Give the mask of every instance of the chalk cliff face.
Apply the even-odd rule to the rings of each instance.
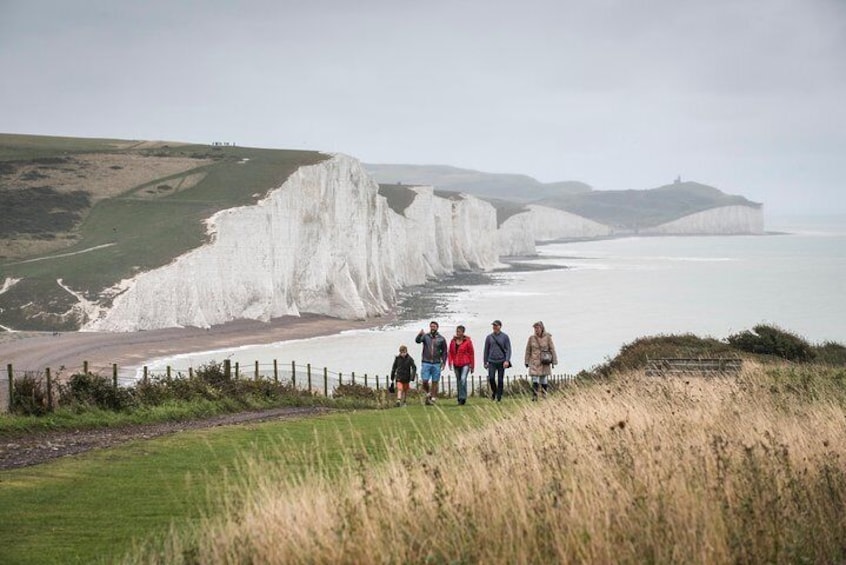
[[[339,154],[319,164],[298,169],[284,184],[255,205],[222,210],[207,221],[212,242],[180,257],[167,266],[141,274],[114,287],[114,302],[83,327],[88,330],[127,331],[179,326],[206,327],[241,318],[265,320],[280,316],[311,312],[343,318],[361,318],[385,314],[395,302],[397,289],[460,269],[489,269],[497,264],[497,249],[485,238],[461,237],[465,234],[495,230],[495,211],[490,205],[472,197],[449,199],[436,197],[431,187],[416,188],[417,196],[404,215],[394,213],[357,160]]]
[[[565,238],[585,238],[611,235],[612,231],[610,227],[565,211],[540,205],[527,205],[528,210],[514,215],[505,220],[500,227],[499,247],[501,255],[530,255],[535,253],[535,243]]]
[[[641,231],[641,233],[670,235],[674,234],[683,235],[705,234],[714,235],[749,234],[762,234],[764,230],[763,208],[737,205],[720,207],[689,215],[670,222]]]

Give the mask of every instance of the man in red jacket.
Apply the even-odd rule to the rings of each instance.
[[[456,332],[450,343],[448,354],[449,368],[455,371],[458,393],[458,404],[463,406],[466,402],[467,396],[467,382],[468,376],[472,374],[475,366],[475,354],[473,344],[469,336],[465,336],[465,328],[462,324],[456,327]]]

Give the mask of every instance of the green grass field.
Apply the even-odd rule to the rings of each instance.
[[[302,419],[192,431],[62,459],[40,466],[0,472],[0,563],[64,563],[115,562],[137,543],[166,535],[172,523],[176,529],[224,510],[231,501],[230,493],[240,485],[241,470],[251,458],[261,457],[281,473],[308,475],[315,464],[324,470],[339,468],[353,456],[373,463],[383,460],[397,442],[423,449],[432,443],[428,429],[454,429],[458,431],[492,421],[523,404],[519,401],[506,402],[501,409],[479,400],[461,409],[449,401],[434,409],[414,404],[402,409],[353,411]]]
[[[42,226],[40,237],[60,238],[71,234],[76,242],[58,252],[21,259],[0,259],[0,282],[9,277],[24,279],[0,298],[0,324],[17,329],[39,330],[76,329],[78,320],[58,318],[73,301],[56,282],[57,278],[76,291],[95,294],[125,278],[165,265],[178,256],[203,244],[207,239],[204,220],[220,210],[253,203],[272,189],[281,185],[295,169],[325,160],[326,155],[315,152],[198,145],[166,145],[146,149],[136,143],[106,140],[0,135],[0,164],[16,165],[42,159],[63,159],[69,154],[103,153],[198,159],[198,167],[185,172],[148,181],[116,197],[101,200],[83,214],[84,220],[68,234],[50,232],[50,225]],[[153,198],[141,198],[150,187],[177,185],[189,174],[204,173],[203,178],[195,186]],[[0,188],[14,191],[14,181],[0,177]],[[74,254],[98,246],[105,246],[89,252]],[[38,217],[49,217],[45,208]],[[50,200],[45,200],[44,206],[51,207]]]

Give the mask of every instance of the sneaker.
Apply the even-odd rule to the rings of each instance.
[[[400,407],[401,405],[401,401],[397,400],[395,404],[396,407]]]
[[[496,393],[492,393],[491,396],[491,400],[495,401],[496,399]]]
[[[434,405],[436,403],[437,397],[432,396],[430,399],[431,404]]]
[[[433,400],[431,396],[427,396],[425,400],[425,404],[428,405],[432,405],[432,400]]]
[[[537,395],[533,395],[532,397],[532,401],[538,401],[538,397]]]
[[[459,405],[465,405],[466,401],[466,399],[459,399],[458,402]]]

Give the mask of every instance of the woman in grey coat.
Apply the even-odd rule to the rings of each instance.
[[[525,354],[525,364],[532,379],[533,401],[538,399],[538,393],[541,389],[545,398],[548,391],[548,378],[551,374],[553,367],[558,364],[557,352],[551,335],[545,329],[543,322],[539,321],[533,324],[534,332],[528,339]]]

